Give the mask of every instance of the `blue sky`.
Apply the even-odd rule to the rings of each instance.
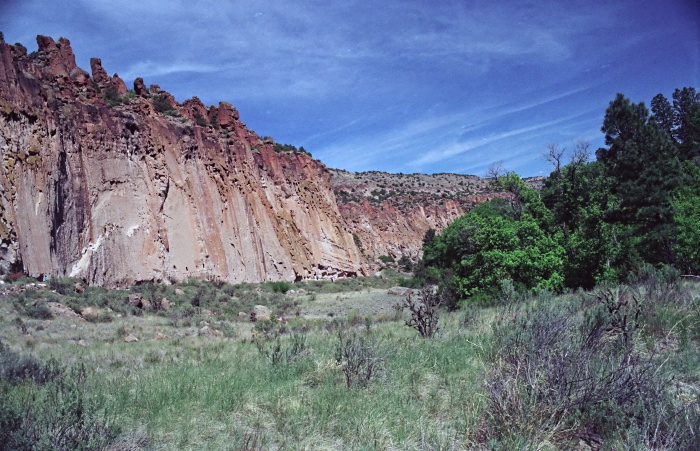
[[[89,57],[100,57],[108,74],[118,73],[130,87],[137,76],[170,92],[181,102],[196,95],[207,105],[227,101],[237,106],[245,123],[260,135],[305,148],[329,167],[360,171],[484,174],[495,163],[524,176],[547,175],[551,167],[541,157],[548,143],[571,147],[580,138],[591,142],[593,151],[604,144],[600,128],[605,109],[617,92],[646,105],[658,92],[670,97],[674,89],[690,85],[700,89],[700,6],[696,0],[636,1],[444,1],[440,0],[326,1],[255,0],[249,1],[163,0],[152,1],[62,0],[1,0],[0,29],[9,43],[20,42],[35,51],[37,34],[69,38],[80,66],[89,70]]]

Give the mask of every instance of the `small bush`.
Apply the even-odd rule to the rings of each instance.
[[[273,292],[278,293],[287,293],[292,287],[292,286],[289,282],[281,281],[277,281],[275,282],[271,282],[270,284],[273,291]]]
[[[203,116],[198,112],[197,111],[194,115],[195,123],[199,126],[205,127],[209,125],[209,121]]]
[[[103,90],[101,94],[103,99],[109,104],[113,106],[119,105],[128,102],[128,97],[122,97],[114,86],[110,85]]]
[[[627,291],[604,290],[593,298],[593,303],[580,313],[573,302],[538,301],[535,307],[524,307],[511,304],[503,307],[500,319],[493,326],[494,368],[486,384],[489,401],[487,435],[506,447],[535,448],[546,442],[563,449],[571,448],[582,440],[589,446],[596,448],[622,438],[626,442],[625,431],[638,430],[657,435],[644,437],[645,442],[667,443],[694,439],[686,434],[682,440],[673,432],[673,438],[664,431],[678,430],[678,421],[667,407],[673,403],[667,382],[657,370],[652,356],[642,354],[634,344],[637,334],[639,309],[634,299]]]
[[[338,337],[338,342],[336,348],[336,362],[341,368],[345,376],[346,386],[349,388],[355,385],[362,387],[367,387],[372,380],[384,373],[386,357],[380,353],[378,344],[370,338],[353,333],[348,335],[339,332]]]
[[[380,261],[381,261],[386,264],[393,263],[395,262],[394,258],[388,255],[382,255],[378,257]]]
[[[55,379],[60,376],[62,371],[58,366],[57,361],[51,361],[47,364],[43,364],[34,357],[27,355],[21,355],[13,351],[0,341],[0,380],[11,384],[15,384],[21,381],[30,380],[39,383],[45,383]]]
[[[401,287],[414,288],[423,288],[425,285],[425,280],[421,278],[416,277],[406,278],[400,277],[402,278],[397,279],[396,284]]]
[[[172,105],[170,104],[165,96],[160,94],[156,94],[151,96],[152,103],[157,111],[163,114],[172,116],[177,114]]]
[[[404,324],[418,331],[422,338],[431,338],[438,332],[439,310],[441,302],[439,294],[433,292],[432,288],[426,288],[421,291],[419,297],[419,301],[414,300],[412,294],[407,295],[404,302],[396,306],[396,309],[401,311],[408,310],[411,316]]]
[[[270,361],[271,364],[275,365],[283,363],[291,363],[300,359],[309,352],[305,333],[294,333],[290,335],[288,340],[284,340],[278,335],[272,342],[262,339],[256,340],[256,345],[260,354]]]
[[[24,384],[23,388],[0,383],[0,397],[4,400],[0,409],[0,442],[5,449],[30,449],[75,450],[104,449],[115,440],[119,433],[119,429],[97,411],[97,407],[86,394],[84,385],[85,371],[83,367],[76,367],[41,385]]]
[[[411,258],[405,255],[401,255],[403,256],[399,259],[398,263],[404,271],[408,272],[412,272],[414,268],[415,264]]]

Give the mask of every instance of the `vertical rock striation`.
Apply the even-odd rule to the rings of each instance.
[[[293,280],[363,273],[367,268],[337,205],[326,166],[302,152],[276,153],[271,140],[262,140],[242,123],[234,107],[226,103],[207,108],[196,97],[181,104],[154,84],[147,90],[142,79],[137,79],[131,95],[118,75],[109,76],[98,58],[91,59],[92,76],[77,66],[69,40],[38,36],[38,54],[27,57],[21,48],[0,42],[0,265],[20,268],[30,275],[71,276],[84,278],[88,283],[110,286],[125,286],[141,281],[171,281],[194,277],[231,281]]]

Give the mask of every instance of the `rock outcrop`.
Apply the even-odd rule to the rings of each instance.
[[[0,260],[6,268],[14,266],[33,276],[75,276],[97,285],[126,286],[141,281],[174,281],[193,277],[226,280],[231,282],[300,279],[360,274],[366,266],[337,207],[326,166],[302,152],[276,153],[270,140],[263,141],[240,121],[238,112],[228,102],[207,109],[196,97],[179,105],[171,95],[152,84],[147,93],[142,79],[138,79],[131,94],[117,75],[109,76],[98,58],[91,59],[92,76],[76,66],[69,40],[39,36],[37,54],[28,57],[19,46],[0,44]]]
[[[488,180],[470,175],[448,174],[392,174],[375,171],[356,173],[340,170],[331,170],[333,185],[341,213],[347,223],[357,245],[366,256],[374,258],[384,255],[397,259],[402,256],[408,256],[414,260],[421,257],[423,239],[428,228],[439,231],[478,204],[499,197],[509,197],[506,193],[494,191]],[[526,180],[532,185],[539,184],[539,178]]]
[[[38,51],[28,55],[21,45],[0,44],[0,272],[21,271],[30,276],[78,277],[93,285],[128,286],[141,281],[169,282],[194,277],[232,282],[329,278],[372,273],[380,255],[419,257],[424,233],[430,228],[440,230],[477,203],[504,194],[492,192],[487,182],[475,176],[366,173],[358,174],[330,170],[303,151],[281,151],[270,138],[262,139],[244,125],[235,106],[225,102],[207,108],[197,97],[181,102],[155,84],[147,87],[142,78],[136,78],[132,92],[117,74],[109,76],[98,57],[90,60],[91,74],[77,66],[69,40],[38,36]]]

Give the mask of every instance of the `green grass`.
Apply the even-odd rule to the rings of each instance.
[[[422,339],[391,306],[399,300],[376,286],[392,287],[394,280],[366,278],[351,281],[293,284],[294,294],[276,293],[271,283],[234,285],[195,281],[170,287],[135,286],[145,299],[165,295],[174,303],[170,310],[138,313],[123,307],[128,291],[111,292],[90,288],[84,293],[74,293],[70,283],[58,300],[67,298],[78,305],[114,309],[113,321],[92,323],[66,318],[44,319],[30,308],[52,294],[42,291],[0,298],[0,341],[13,344],[6,365],[9,369],[54,359],[66,368],[85,367],[85,378],[79,389],[89,402],[92,417],[107,421],[122,433],[111,441],[125,448],[194,449],[459,449],[566,448],[584,431],[599,435],[607,447],[643,449],[651,446],[646,422],[626,419],[627,411],[615,409],[620,421],[609,421],[609,431],[597,431],[584,421],[601,417],[573,409],[561,412],[548,394],[541,398],[525,394],[554,388],[545,377],[551,362],[565,362],[581,341],[580,336],[601,311],[603,324],[619,325],[618,317],[605,316],[604,290],[559,297],[544,295],[487,308],[474,307],[441,316],[438,336]],[[660,418],[663,431],[680,430],[690,442],[683,423],[670,421],[670,411],[681,408],[688,421],[699,418],[700,366],[698,288],[691,283],[641,283],[616,290],[615,299],[637,299],[641,306],[637,328],[630,332],[630,355],[652,364],[654,378],[647,385],[659,399],[653,411],[631,402],[630,407],[640,419]],[[337,351],[341,336],[355,333],[375,347],[376,355],[384,358],[382,370],[366,384],[347,386]],[[275,323],[263,330],[236,313],[263,298],[281,313],[288,303],[301,312],[286,324]],[[52,391],[31,381],[5,387],[9,394]],[[581,367],[598,374],[599,354],[582,354]],[[202,336],[203,327],[230,331],[222,336]],[[553,424],[542,413],[548,410],[563,415]],[[493,409],[500,406],[514,407],[501,419]],[[140,341],[126,344],[122,338],[131,332]],[[494,384],[502,384],[501,398],[494,398]],[[673,450],[671,438],[657,444]],[[607,341],[601,341],[601,351],[612,352]],[[33,355],[40,360],[23,360],[19,355]],[[559,341],[547,341],[547,337],[564,337]]]

